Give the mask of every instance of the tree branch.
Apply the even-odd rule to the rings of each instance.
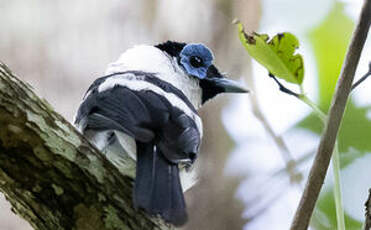
[[[97,150],[89,144],[85,138],[76,131],[74,127],[52,109],[50,105],[33,93],[29,86],[16,78],[5,65],[0,62],[0,191],[4,193],[11,205],[14,212],[28,221],[34,229],[42,230],[59,229],[74,229],[78,230],[97,229],[107,230],[120,229],[170,229],[159,220],[151,219],[143,212],[135,210],[132,203],[132,193],[133,181],[130,177],[124,176]]]
[[[363,75],[364,76],[360,78],[357,82],[353,84],[352,89],[353,90],[364,81],[371,75],[371,60],[369,63],[369,68],[367,73]]]
[[[336,138],[343,115],[348,97],[351,90],[355,72],[367,35],[370,26],[371,18],[371,0],[365,0],[358,23],[355,30],[349,47],[347,52],[345,61],[338,81],[334,98],[333,98],[329,112],[328,121],[320,141],[316,156],[314,160],[304,192],[302,196],[293,221],[291,226],[291,230],[303,230],[308,228],[309,222],[323,183],[329,164],[334,147]]]
[[[365,217],[364,230],[370,230],[371,228],[371,189],[369,189],[369,195],[367,201],[365,203]]]

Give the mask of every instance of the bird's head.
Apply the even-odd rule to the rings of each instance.
[[[221,93],[246,93],[249,91],[233,80],[227,78],[222,74],[219,71],[213,63],[214,58],[213,54],[209,48],[202,44],[192,43],[188,44],[170,41],[159,44],[155,46],[177,60],[178,63],[188,76],[188,77],[197,79],[202,90],[202,104]]]
[[[110,64],[106,72],[107,75],[127,71],[138,71],[152,73],[161,80],[169,83],[183,92],[183,93],[197,109],[207,101],[212,98],[221,93],[245,93],[249,91],[245,89],[236,82],[227,78],[222,74],[218,70],[213,63],[213,55],[209,48],[202,44],[196,44],[192,43],[188,44],[170,41],[153,46],[147,45],[139,45],[125,51],[116,62]]]

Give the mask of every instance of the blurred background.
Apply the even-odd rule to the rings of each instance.
[[[239,18],[247,30],[267,33],[272,36],[277,32],[289,31],[296,35],[301,43],[298,52],[304,55],[305,69],[304,88],[310,98],[318,103],[325,112],[328,108],[344,56],[362,1],[358,0],[318,0],[306,1],[284,0],[183,0],[172,1],[162,0],[152,1],[140,0],[132,1],[114,0],[104,1],[94,0],[86,1],[0,0],[0,60],[9,66],[14,73],[27,82],[60,113],[71,121],[85,91],[95,78],[102,76],[107,65],[117,59],[122,52],[136,44],[155,44],[168,40],[204,43],[214,51],[217,66],[231,77],[239,79],[253,92],[249,95],[224,95],[205,105],[200,112],[203,119],[205,132],[199,164],[200,183],[185,195],[191,217],[186,229],[192,230],[205,229],[221,230],[230,229],[288,229],[299,200],[319,139],[322,124],[312,114],[310,108],[293,97],[281,93],[264,68],[250,59],[238,39],[236,26],[231,24],[233,18]],[[365,82],[352,93],[339,136],[342,184],[347,230],[360,229],[364,218],[364,204],[371,181],[371,80]],[[311,229],[336,229],[331,170],[328,175],[312,220]],[[11,209],[4,196],[0,193],[0,230],[22,230],[31,229],[27,223],[12,213]],[[371,54],[371,39],[368,38],[355,79],[367,72]],[[295,86],[285,83],[288,88],[298,91]]]

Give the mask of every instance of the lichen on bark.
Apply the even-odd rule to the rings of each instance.
[[[34,229],[46,230],[55,229],[100,229],[104,230],[123,229],[127,230],[138,229],[171,229],[159,220],[151,218],[141,211],[135,210],[132,203],[132,192],[133,182],[132,178],[123,175],[99,152],[80,135],[71,124],[53,110],[49,104],[34,93],[29,85],[17,79],[6,66],[0,62],[0,190],[6,197],[11,204],[14,212],[29,222]]]

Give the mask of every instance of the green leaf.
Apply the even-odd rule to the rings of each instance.
[[[293,34],[286,32],[275,35],[270,41],[268,35],[255,33],[251,34],[246,34],[241,23],[238,23],[239,37],[242,43],[251,57],[268,69],[269,72],[277,77],[296,84],[301,85],[304,77],[304,70],[303,59],[300,54],[294,54],[295,50],[299,47],[298,39]]]
[[[341,70],[341,67],[345,56],[346,50],[350,40],[352,31],[354,27],[354,23],[344,12],[342,3],[336,2],[328,15],[319,26],[315,27],[309,34],[310,41],[312,45],[316,59],[316,61],[319,79],[319,106],[325,111],[327,111],[331,101],[335,88],[336,83]]]

